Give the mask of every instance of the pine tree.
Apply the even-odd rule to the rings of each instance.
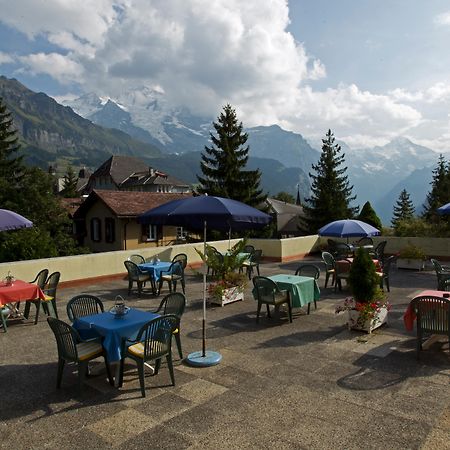
[[[339,168],[345,161],[345,154],[340,155],[341,147],[335,143],[335,139],[330,129],[323,141],[321,156],[317,164],[311,167],[317,174],[308,173],[312,180],[311,190],[313,195],[305,201],[310,205],[304,205],[304,209],[307,214],[307,221],[310,232],[316,233],[319,228],[332,221],[343,219],[352,218],[357,213],[358,209],[350,206],[351,202],[357,198],[351,194],[353,187],[349,183],[348,178],[345,174],[348,167]]]
[[[410,220],[414,217],[415,213],[415,209],[410,197],[409,193],[404,188],[400,194],[398,199],[396,205],[394,205],[393,213],[393,217],[391,221],[392,225],[396,229],[401,221]]]
[[[252,171],[244,170],[248,161],[249,146],[245,146],[248,136],[243,130],[242,122],[238,122],[235,110],[227,103],[217,121],[213,123],[217,135],[210,133],[212,143],[211,147],[206,146],[201,158],[201,169],[203,177],[197,176],[200,183],[199,192],[214,196],[219,196],[236,200],[252,206],[259,206],[266,198],[260,187],[261,173],[257,170]]]
[[[442,154],[439,157],[437,166],[433,171],[433,177],[431,183],[431,190],[427,195],[426,202],[424,206],[423,218],[429,222],[434,222],[440,220],[435,209],[449,202],[450,194],[450,171],[448,163],[445,160]]]
[[[13,119],[11,114],[4,103],[2,98],[0,98],[0,201],[5,207],[4,200],[10,197],[11,193],[16,190],[18,185],[23,177],[24,171],[23,161],[23,156],[19,154],[20,146],[18,143],[18,137],[17,132],[13,126]]]
[[[52,183],[52,177],[38,168],[25,166],[19,153],[20,147],[18,143],[17,131],[13,127],[13,120],[5,105],[0,99],[0,204],[2,208],[9,209],[24,216],[33,222],[32,228],[0,233],[0,262],[43,258],[64,255],[76,254],[86,250],[77,248],[76,243],[71,237],[72,229],[72,224],[65,209],[61,205],[58,198],[53,194]]]
[[[66,173],[64,176],[62,193],[63,197],[68,198],[73,198],[78,197],[77,186],[78,180],[73,169],[71,165],[69,165]]]
[[[358,220],[362,221],[371,225],[381,231],[382,227],[382,225],[381,221],[372,207],[369,201],[367,201],[364,205],[360,212],[358,216]]]

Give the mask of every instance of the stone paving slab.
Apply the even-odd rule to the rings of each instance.
[[[207,348],[221,352],[223,359],[219,365],[208,368],[190,368],[174,354],[176,387],[171,385],[167,366],[164,361],[158,375],[145,374],[146,398],[141,397],[135,362],[126,360],[123,388],[117,389],[108,384],[103,360],[91,362],[91,374],[80,393],[77,388],[76,367],[65,367],[61,390],[56,389],[57,352],[54,338],[42,313],[37,325],[33,326],[33,319],[11,325],[6,333],[0,333],[0,448],[17,449],[41,448],[70,449],[82,446],[87,448],[242,449],[264,448],[289,449],[448,449],[450,440],[450,356],[448,346],[443,340],[434,344],[416,360],[415,334],[404,330],[402,315],[411,298],[423,289],[435,287],[435,273],[404,271],[393,269],[389,300],[393,304],[388,323],[371,334],[347,330],[345,314],[334,314],[335,305],[351,294],[346,290],[335,293],[333,288],[323,289],[324,277],[320,277],[321,297],[316,311],[313,306],[309,316],[304,308],[294,310],[294,322],[289,324],[285,310],[269,319],[264,313],[256,325],[256,304],[251,295],[251,284],[246,288],[244,301],[220,307],[208,305],[207,310]],[[112,306],[116,295],[122,295],[130,306],[150,310],[156,309],[161,300],[145,289],[141,298],[127,295],[125,280],[116,280],[76,288],[59,289],[58,310],[62,319],[67,320],[65,305],[72,296],[84,292],[100,296],[108,309]],[[187,292],[188,305],[182,320],[181,332],[184,354],[201,349],[202,301],[202,283],[198,276],[188,273]],[[262,264],[262,274],[291,273],[300,262],[286,264]]]

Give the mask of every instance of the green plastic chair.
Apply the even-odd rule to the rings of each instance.
[[[151,320],[140,329],[135,340],[128,339],[124,340],[124,346],[123,357],[120,363],[120,375],[119,386],[123,386],[124,361],[126,357],[133,359],[137,363],[142,397],[145,397],[144,364],[149,361],[156,360],[154,375],[158,374],[160,367],[162,358],[166,357],[167,364],[169,369],[172,385],[175,386],[171,347],[172,336],[176,328],[179,321],[175,315],[164,315]]]
[[[177,327],[173,333],[175,337],[176,342],[179,355],[181,359],[183,358],[181,342],[180,333],[180,328],[181,318],[184,312],[186,304],[186,299],[184,294],[175,292],[166,295],[162,300],[158,308],[155,312],[160,314],[167,315],[175,315],[178,319]]]
[[[0,314],[2,326],[5,333],[7,332],[7,319],[11,311],[6,305],[2,305],[1,307],[0,305]]]
[[[57,288],[59,283],[60,277],[60,272],[53,272],[48,278],[45,285],[44,289],[42,289],[45,295],[45,300],[39,299],[28,301],[26,307],[29,307],[28,303],[33,303],[36,307],[35,323],[37,325],[41,306],[45,313],[49,316],[58,318],[57,308],[56,304],[57,294]],[[24,317],[28,319],[29,308],[25,310]]]
[[[311,264],[304,264],[297,268],[295,275],[303,276],[308,277],[315,278],[313,279],[318,280],[320,276],[320,268],[315,265]],[[308,314],[310,314],[310,303],[308,303],[307,315]],[[317,309],[317,303],[315,299],[314,302],[315,309]]]
[[[322,252],[322,260],[324,261],[326,269],[325,278],[325,283],[324,288],[326,288],[329,280],[330,276],[332,276],[331,285],[333,287],[335,283],[336,273],[336,263],[334,258],[332,254],[328,252]]]
[[[169,287],[169,293],[176,292],[177,283],[179,280],[182,286],[183,293],[185,293],[184,271],[183,266],[181,261],[176,261],[171,263],[170,267],[166,270],[160,272],[159,284],[158,289],[158,296],[161,291],[163,283],[166,281]]]
[[[141,255],[137,254],[133,254],[128,257],[128,260],[131,261],[137,265],[142,264],[146,262],[144,257]]]
[[[41,290],[44,290],[49,271],[49,270],[45,268],[46,269],[42,269],[30,283],[35,284],[39,286]],[[37,311],[39,301],[34,299],[30,300],[25,303],[24,314],[24,318],[28,319],[30,311],[31,305],[32,303],[36,308]],[[36,322],[34,323],[37,323],[37,319]]]
[[[133,282],[136,282],[138,291],[139,298],[142,292],[142,287],[146,281],[151,281],[151,275],[140,270],[138,265],[131,261],[127,260],[123,261],[128,273],[128,295],[130,295],[132,290]]]
[[[259,250],[254,250],[251,254],[249,259],[244,261],[243,260],[242,267],[246,269],[248,278],[251,279],[253,272],[255,268],[259,277],[260,275],[260,271],[259,267],[262,256],[262,250],[258,249]]]
[[[422,343],[425,335],[437,334],[447,336],[450,344],[450,299],[441,297],[429,296],[421,296],[415,298],[412,302],[412,306],[416,315],[417,325],[417,358],[419,359],[422,348]]]
[[[384,261],[381,272],[377,272],[377,276],[378,274],[380,278],[380,287],[383,291],[384,289],[384,284],[386,284],[387,291],[390,292],[389,276],[391,265],[397,257],[394,255],[392,255]]]
[[[80,390],[84,381],[88,368],[89,361],[102,356],[104,357],[108,379],[112,386],[113,383],[106,354],[101,344],[97,341],[86,341],[82,340],[77,331],[70,325],[58,319],[48,316],[47,321],[55,336],[57,344],[58,352],[57,388],[61,387],[62,376],[65,362],[73,362],[77,364],[78,368],[78,383]]]
[[[280,290],[277,284],[272,280],[266,277],[256,276],[252,279],[254,286],[253,293],[255,300],[258,302],[256,320],[258,324],[261,307],[264,303],[267,309],[267,315],[270,319],[270,305],[274,306],[275,310],[279,310],[280,305],[287,304],[288,308],[289,320],[292,324],[292,309],[289,294],[287,290]]]
[[[437,278],[437,290],[445,291],[449,289],[450,283],[450,268],[447,266],[442,265],[440,262],[435,259],[430,258],[430,260],[435,270]]]
[[[81,294],[72,298],[68,303],[66,307],[69,320],[72,322],[81,317],[102,313],[104,312],[104,306],[102,302],[98,297],[88,294]]]

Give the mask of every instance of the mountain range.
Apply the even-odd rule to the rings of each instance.
[[[185,108],[174,108],[167,104],[163,93],[145,87],[124,92],[119,98],[102,98],[92,93],[59,104],[45,94],[32,92],[16,80],[0,77],[0,94],[13,114],[28,161],[45,168],[49,164],[56,164],[63,168],[69,163],[75,167],[84,166],[94,169],[112,154],[127,154],[141,157],[150,165],[191,183],[195,183],[200,170],[200,157],[205,145],[210,145],[209,136],[214,118],[203,117],[192,114]],[[361,206],[369,200],[384,224],[388,224],[392,215],[392,209],[402,189],[407,189],[416,208],[420,209],[428,191],[433,169],[437,165],[438,154],[429,148],[417,145],[405,138],[399,137],[381,147],[351,149],[344,142],[340,142],[344,153],[348,176],[357,196],[356,203]],[[250,149],[248,167],[252,169],[258,168],[262,173],[261,183],[264,190],[272,195],[284,190],[295,196],[298,185],[302,199],[310,195],[310,182],[308,174],[320,156],[320,151],[314,148],[298,133],[284,130],[277,125],[246,128]]]

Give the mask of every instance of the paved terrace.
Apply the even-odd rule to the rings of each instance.
[[[159,375],[146,377],[147,398],[141,398],[137,373],[132,362],[128,363],[123,387],[117,390],[107,383],[102,359],[92,362],[92,374],[82,392],[78,394],[76,372],[66,366],[61,390],[56,390],[57,353],[55,341],[43,315],[35,327],[31,320],[9,326],[7,333],[0,333],[0,448],[87,448],[242,449],[246,448],[345,449],[450,449],[450,359],[448,346],[437,343],[424,353],[420,362],[416,360],[414,334],[403,330],[402,315],[411,298],[422,289],[435,287],[435,273],[402,271],[394,269],[391,274],[391,302],[390,323],[370,335],[347,331],[345,314],[335,315],[334,307],[349,291],[335,294],[332,288],[323,289],[324,279],[321,275],[322,299],[308,317],[305,309],[295,311],[293,323],[289,324],[286,313],[268,320],[264,313],[259,324],[255,323],[256,306],[248,285],[245,301],[220,307],[210,306],[207,312],[208,349],[220,351],[224,357],[220,365],[209,368],[190,368],[180,361],[174,344],[176,386],[172,388],[166,364],[162,365]],[[190,271],[187,286],[188,308],[182,320],[182,340],[185,354],[201,349],[202,284],[200,278]],[[115,280],[100,284],[60,290],[58,300],[60,317],[66,320],[65,305],[72,296],[82,292],[98,295],[109,309],[118,293],[126,297],[127,281]],[[155,309],[160,300],[147,293],[142,298],[130,297],[128,305],[144,309]],[[262,265],[262,274],[293,273],[298,263]]]

